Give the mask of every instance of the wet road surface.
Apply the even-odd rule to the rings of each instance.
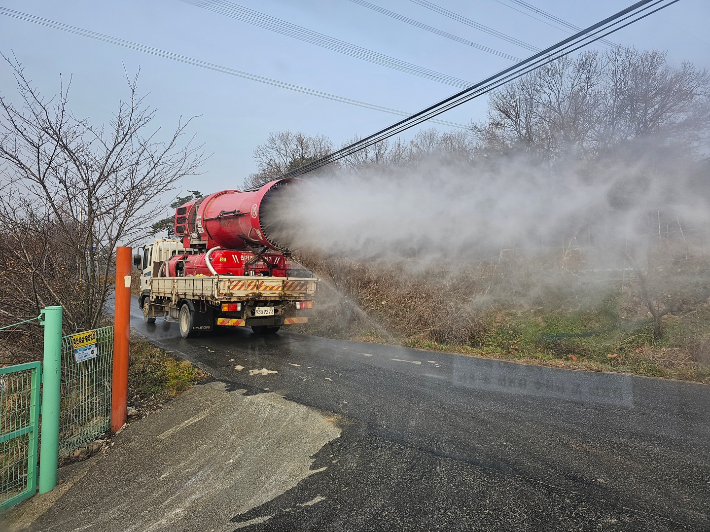
[[[710,386],[623,375],[568,371],[381,345],[323,339],[283,331],[274,336],[259,337],[244,329],[224,330],[197,339],[181,339],[176,323],[144,324],[138,307],[132,302],[132,328],[158,345],[198,365],[235,390],[246,389],[251,393],[275,392],[292,401],[319,410],[334,418],[343,432],[315,455],[315,473],[281,496],[246,513],[232,516],[233,530],[317,530],[322,531],[399,530],[710,530]]]

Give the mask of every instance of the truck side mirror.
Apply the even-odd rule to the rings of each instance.
[[[142,258],[143,257],[139,254],[137,254],[133,256],[133,262],[134,266],[139,267],[140,267]]]

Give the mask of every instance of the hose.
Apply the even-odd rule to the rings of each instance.
[[[211,274],[215,276],[218,275],[211,263],[211,261],[210,256],[213,251],[222,249],[222,248],[218,246],[210,249],[207,253],[205,257],[205,262]]]

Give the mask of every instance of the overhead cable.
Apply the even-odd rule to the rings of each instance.
[[[58,22],[48,19],[2,7],[0,7],[0,15],[2,15],[75,34],[81,36],[127,48],[206,69],[297,92],[355,106],[401,116],[409,116],[410,113],[394,109],[347,98],[265,77],[252,74],[227,67],[177,54],[160,49],[121,39]],[[465,125],[442,120],[435,122],[445,126],[466,129]]]
[[[524,1],[520,0],[506,0],[512,3],[516,4],[545,18],[563,26],[571,30],[579,31],[581,28],[570,23],[556,16],[546,12]],[[503,3],[498,0],[495,0],[501,3]]]
[[[479,44],[425,24],[410,18],[378,6],[364,0],[348,0],[354,3],[418,28],[438,35],[488,53],[513,61],[519,61],[519,58],[484,45]]]
[[[482,95],[490,92],[545,65],[580,49],[675,3],[680,0],[642,0],[615,14],[506,69],[407,118],[319,159],[283,175],[282,177],[295,177],[315,170],[408,129]]]
[[[471,82],[406,62],[308,29],[248,8],[225,0],[182,0],[182,1],[213,12],[271,31],[365,61],[460,88],[469,87]]]
[[[518,5],[529,11],[531,11],[542,17],[565,27],[565,31],[571,32],[577,32],[581,30],[581,28],[542,10],[528,3],[521,0],[506,0]],[[542,19],[535,17],[500,0],[494,0],[497,2],[518,12],[542,22],[547,23]],[[605,44],[611,46],[615,46],[615,43],[604,39],[599,40]]]
[[[513,37],[512,37],[476,22],[468,18],[434,4],[426,0],[409,0],[415,3],[433,11],[474,28],[532,51],[539,51],[539,48]]]

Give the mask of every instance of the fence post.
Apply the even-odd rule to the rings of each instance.
[[[42,323],[44,327],[44,353],[42,379],[43,385],[41,411],[41,438],[39,484],[39,493],[45,493],[50,491],[57,485],[57,476],[60,408],[61,365],[62,319],[62,306],[50,306],[42,310]]]
[[[131,283],[132,249],[128,247],[116,247],[116,267],[114,341],[111,416],[111,431],[116,432],[122,428],[127,419],[128,371],[130,323],[130,289]]]

